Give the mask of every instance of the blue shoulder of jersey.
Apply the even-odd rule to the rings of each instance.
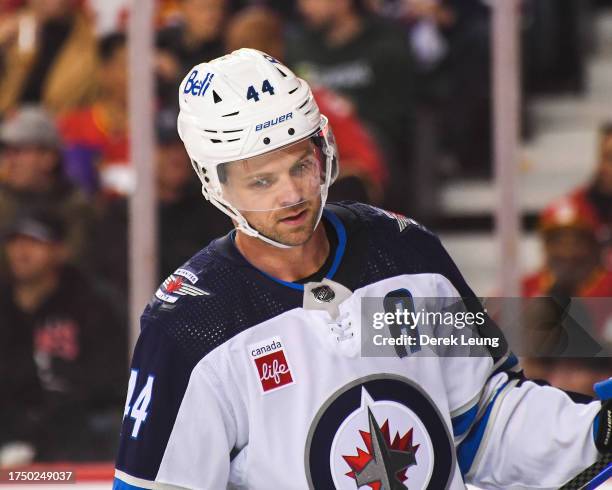
[[[151,302],[144,311],[141,324],[143,329],[154,325],[162,330],[190,360],[196,363],[212,350],[246,329],[302,304],[301,296],[285,290],[270,292],[274,285],[260,279],[260,273],[244,260],[233,246],[231,234],[214,241],[171,274],[157,289]]]

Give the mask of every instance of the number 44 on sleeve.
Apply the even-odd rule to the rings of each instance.
[[[146,383],[140,392],[133,405],[130,405],[130,401],[132,400],[134,393],[138,376],[138,370],[132,369],[128,385],[128,392],[124,412],[124,418],[129,415],[134,420],[134,424],[131,436],[134,440],[138,438],[138,434],[142,424],[145,422],[148,414],[148,408],[151,401],[153,385],[155,379],[153,375],[148,375]]]

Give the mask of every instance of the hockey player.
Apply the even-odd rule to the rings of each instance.
[[[327,191],[338,171],[338,158],[331,129],[315,104],[308,85],[272,57],[254,50],[241,49],[227,56],[195,66],[180,84],[178,130],[202,184],[205,197],[233,220],[237,229],[197,253],[162,284],[141,317],[141,334],[134,353],[116,469],[115,489],[156,488],[222,489],[227,487],[257,489],[463,489],[468,481],[484,488],[556,488],[596,461],[599,452],[610,450],[610,419],[601,402],[567,394],[552,387],[543,387],[523,378],[515,357],[502,346],[481,357],[437,357],[415,348],[387,357],[361,357],[361,300],[391,298],[476,298],[436,237],[410,219],[361,204],[326,204]]]

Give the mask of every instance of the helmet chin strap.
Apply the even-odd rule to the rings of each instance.
[[[289,249],[295,247],[293,246],[284,244],[276,241],[264,235],[250,226],[247,221],[247,226],[240,224],[235,228],[241,231],[250,236],[258,238],[266,243],[281,249]]]
[[[261,233],[250,225],[244,216],[234,207],[222,200],[205,193],[204,196],[216,207],[233,220],[238,222],[236,229],[241,231],[249,236],[255,237],[270,245],[283,249],[288,249],[293,248],[298,245],[289,245],[279,242],[268,237]],[[327,185],[321,185],[321,204],[313,231],[317,227],[321,220],[328,193],[328,189]]]
[[[241,219],[236,228],[250,236],[253,236],[275,247],[283,249],[291,249],[299,245],[287,245],[269,238],[251,226],[245,218],[240,215],[240,216],[244,221],[244,225]],[[322,217],[324,207],[327,196],[327,192],[325,189],[324,195],[322,189],[321,200],[321,204],[313,230],[314,232],[319,224]]]

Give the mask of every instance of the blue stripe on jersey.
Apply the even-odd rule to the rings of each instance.
[[[466,432],[471,426],[475,419],[478,412],[478,406],[476,403],[471,409],[460,415],[451,419],[452,424],[454,436],[456,437],[460,436]]]
[[[113,483],[113,485],[112,490],[145,490],[141,487],[138,487],[125,482],[115,477]]]
[[[330,222],[333,225],[338,237],[338,243],[333,263],[330,269],[326,275],[326,278],[332,280],[339,266],[345,251],[347,239],[345,227],[337,216],[328,210],[324,210],[324,215]]]
[[[325,277],[332,280],[339,266],[345,251],[347,239],[346,231],[344,226],[339,218],[329,210],[324,210],[323,214],[333,226],[338,238],[338,244],[336,248],[334,259],[331,267]],[[272,276],[264,271],[257,269],[263,274],[270,279],[278,283],[290,288],[301,291],[304,291],[304,285],[297,283],[285,281]]]
[[[451,422],[453,425],[453,433],[456,438],[464,434],[470,428],[478,413],[478,405],[475,405],[466,412],[453,418]],[[518,358],[511,352],[507,359],[489,376],[489,379],[498,374],[509,370],[518,364]],[[523,375],[515,373],[509,373],[509,381]]]
[[[472,428],[469,434],[459,445],[457,449],[457,457],[462,475],[465,476],[470,469],[474,461],[477,452],[480,446],[491,413],[498,396],[510,381],[508,381],[498,389],[492,400],[488,405],[484,414],[481,418]]]
[[[490,375],[489,379],[498,374],[502,372],[507,371],[512,368],[516,366],[519,362],[517,357],[512,353],[511,352],[507,360],[500,366]]]
[[[269,274],[262,270],[259,269],[257,270],[270,279],[280,284],[295,290],[304,291],[304,287],[302,284],[285,281],[275,277]]]

